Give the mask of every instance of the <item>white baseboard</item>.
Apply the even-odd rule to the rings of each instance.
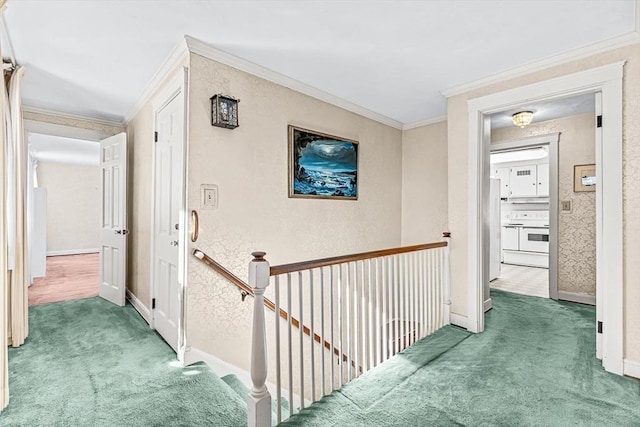
[[[640,379],[640,362],[624,359],[623,362],[623,373],[624,375]]]
[[[579,303],[591,305],[596,306],[596,300],[595,296],[584,294],[574,293],[562,291],[558,291],[558,298],[561,300]]]
[[[489,298],[488,299],[484,301],[483,308],[484,308],[484,312],[486,312],[492,308],[492,300],[493,299]]]
[[[131,304],[139,313],[148,324],[151,324],[151,315],[150,311],[131,291],[127,289],[126,293],[126,297],[130,302]]]
[[[451,313],[450,316],[450,321],[453,325],[461,327],[465,329],[468,329],[468,320],[466,316],[460,315],[455,313]]]
[[[99,248],[92,248],[88,249],[72,249],[68,250],[48,251],[46,252],[46,256],[55,256],[76,255],[81,254],[98,253],[100,252]]]

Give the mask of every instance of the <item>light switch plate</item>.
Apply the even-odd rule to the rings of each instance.
[[[561,212],[570,213],[571,213],[572,209],[572,204],[570,200],[565,200],[567,201],[562,201],[560,202],[561,208]]]
[[[214,184],[201,184],[201,209],[218,209],[218,186]]]

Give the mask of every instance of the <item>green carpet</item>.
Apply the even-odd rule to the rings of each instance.
[[[370,372],[295,415],[282,425],[293,426],[608,426],[640,426],[640,382],[606,373],[595,356],[595,311],[593,307],[501,292],[492,290],[494,308],[486,315],[486,333],[471,336],[457,327],[448,326]]]
[[[23,347],[9,349],[10,389],[10,404],[0,415],[0,426],[246,426],[246,406],[242,399],[204,364],[197,364],[182,369],[175,360],[175,354],[149,327],[131,307],[117,307],[99,298],[81,300],[50,304],[30,308],[30,335]]]

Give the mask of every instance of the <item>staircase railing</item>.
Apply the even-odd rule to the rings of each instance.
[[[267,342],[275,347],[275,396],[277,423],[283,422],[282,408],[286,397],[290,406],[287,417],[366,372],[417,341],[449,323],[450,312],[449,253],[450,233],[444,233],[444,241],[269,267],[263,253],[255,253],[249,267],[249,286],[199,250],[194,251],[194,255],[215,269],[249,295],[254,295],[254,321],[251,362],[251,376],[254,384],[248,400],[248,426],[271,426],[271,396],[265,385],[267,374]],[[267,337],[264,306],[275,312],[275,335]],[[264,297],[265,290],[271,285],[273,300]]]

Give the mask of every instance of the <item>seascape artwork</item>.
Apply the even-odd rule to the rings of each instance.
[[[358,193],[358,142],[295,127],[289,125],[289,150],[290,154],[289,179],[289,197],[349,199],[357,199]]]

